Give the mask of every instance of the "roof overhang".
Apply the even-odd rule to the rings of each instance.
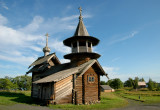
[[[78,40],[79,41],[85,41],[92,42],[92,44],[93,46],[98,45],[99,41],[100,40],[96,38],[91,36],[72,36],[74,37],[67,38],[67,39],[63,41],[64,45],[71,47],[71,42],[74,42]]]
[[[41,64],[45,62],[47,63],[54,57],[56,59],[57,63],[61,64],[60,63],[60,62],[56,55],[54,54],[56,53],[51,53],[53,54],[50,54],[46,56],[40,57],[30,65],[29,64],[29,69],[31,66],[35,66]]]

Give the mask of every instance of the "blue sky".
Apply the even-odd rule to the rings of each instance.
[[[100,42],[98,46],[94,47],[94,51],[102,55],[98,60],[108,74],[111,79],[115,78],[119,78],[123,81],[127,80],[129,77],[133,78],[137,76],[141,78],[143,77],[147,82],[150,77],[155,81],[160,82],[160,16],[160,0],[86,0],[17,0],[0,0],[0,77],[9,76],[14,77],[20,75],[24,75],[27,70],[29,65],[38,57],[43,55],[42,49],[45,45],[45,33],[49,32],[49,47],[51,48],[51,52],[56,52],[56,54],[61,61],[62,62],[67,62],[67,60],[64,60],[63,55],[70,53],[70,49],[63,45],[62,41],[67,38],[72,36],[78,23],[78,19],[79,13],[78,7],[81,6],[83,10],[82,13],[84,19],[84,23],[90,35],[99,38]],[[107,78],[103,77],[100,79],[107,81]]]

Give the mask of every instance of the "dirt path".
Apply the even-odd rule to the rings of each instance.
[[[61,110],[59,109],[51,109],[48,107],[40,106],[36,106],[24,104],[17,104],[9,106],[1,105],[0,106],[0,110]]]
[[[132,100],[128,99],[127,99],[129,103],[128,106],[122,108],[118,108],[112,109],[110,110],[160,110],[160,103],[154,104],[145,104],[142,102]]]

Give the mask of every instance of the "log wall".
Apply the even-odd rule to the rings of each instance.
[[[39,90],[39,86],[36,84],[32,83],[31,97],[36,98],[40,97],[38,96]],[[40,79],[39,74],[35,73],[33,73],[32,76],[32,82],[36,81]]]
[[[83,77],[85,78],[83,79],[84,81],[83,89],[84,93],[84,103],[87,104],[93,103],[98,101],[98,96],[99,92],[97,91],[99,91],[98,82],[98,75],[97,74],[91,66],[85,73]],[[89,76],[94,76],[94,82],[89,82],[88,79]]]
[[[72,80],[73,76],[72,75],[62,80],[55,83],[55,92],[54,90],[55,94],[55,101],[57,104],[68,103],[72,103],[72,93],[73,85]]]
[[[82,104],[82,93],[83,95],[82,90],[82,76],[78,76],[78,78],[76,80],[76,88],[75,86],[76,94],[76,104]]]

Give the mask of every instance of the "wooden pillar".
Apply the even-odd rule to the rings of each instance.
[[[33,97],[33,84],[34,80],[33,82],[34,73],[32,71],[32,82],[31,93],[31,97]]]
[[[92,41],[91,43],[91,53],[92,51]]]
[[[79,54],[79,41],[77,41],[77,51]]]
[[[86,41],[86,50],[88,53],[88,41]]]
[[[82,103],[85,104],[85,83],[84,74],[82,77]]]
[[[100,75],[98,73],[98,101],[102,100],[101,99],[100,97],[101,93],[100,82]]]
[[[73,83],[72,96],[72,104],[76,104],[76,74],[73,74]]]
[[[71,46],[72,52],[73,54],[73,44],[71,42]]]

